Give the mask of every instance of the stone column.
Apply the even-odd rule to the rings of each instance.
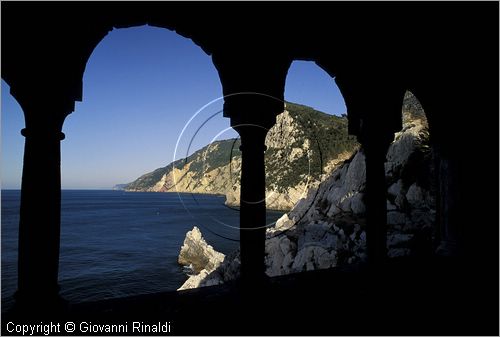
[[[265,280],[265,264],[264,260],[266,223],[264,145],[267,132],[276,122],[276,116],[284,111],[284,103],[283,99],[286,76],[291,61],[289,57],[277,52],[273,54],[272,49],[263,49],[261,44],[254,46],[246,41],[240,39],[241,45],[232,45],[232,49],[214,50],[212,59],[220,77],[224,96],[224,116],[231,118],[231,126],[240,134],[242,157],[240,202],[240,236],[241,270],[242,279],[248,286],[247,293],[251,293],[256,280]],[[279,41],[273,40],[269,47],[281,50]]]
[[[266,149],[264,144],[267,131],[265,128],[252,125],[244,125],[235,127],[241,138],[241,144],[240,149],[242,153],[241,183],[240,204],[240,241],[241,263],[241,275],[243,280],[248,281],[257,281],[264,278],[265,268],[264,260],[265,248],[266,216],[265,189],[265,170],[264,153]]]
[[[28,112],[24,108],[28,127],[20,131],[25,138],[24,162],[23,167],[21,193],[20,220],[19,224],[18,289],[16,293],[16,306],[24,311],[42,312],[49,311],[60,305],[58,275],[60,240],[60,222],[61,186],[60,163],[60,141],[65,138],[61,130],[64,117],[60,119],[42,115],[43,111],[36,115]]]
[[[468,222],[467,215],[470,210],[475,208],[463,202],[468,195],[476,195],[465,191],[474,190],[466,187],[475,184],[475,180],[465,175],[463,167],[467,167],[467,153],[473,153],[475,148],[471,146],[471,137],[464,136],[464,129],[470,130],[479,129],[472,119],[465,122],[456,118],[454,114],[461,113],[466,114],[469,109],[462,107],[463,102],[444,102],[434,99],[433,92],[441,91],[441,87],[421,94],[429,125],[432,147],[434,155],[436,196],[436,206],[437,242],[436,255],[450,257],[459,257],[464,253],[465,245],[461,225]],[[447,92],[440,96],[447,97],[454,94],[454,92]],[[476,239],[470,239],[469,242],[479,241]],[[472,252],[477,251],[473,247]]]
[[[437,181],[437,188],[438,192],[437,199],[437,218],[440,228],[440,240],[439,245],[436,250],[436,255],[447,256],[458,256],[460,253],[459,231],[461,211],[457,200],[459,195],[457,186],[458,184],[458,168],[457,161],[449,158],[438,146],[434,146],[439,158],[435,161],[438,178]]]
[[[364,199],[366,208],[367,255],[369,264],[373,267],[383,264],[387,257],[387,189],[385,177],[385,161],[388,148],[394,137],[394,133],[402,129],[402,116],[401,112],[405,88],[398,85],[398,81],[394,74],[387,74],[379,73],[376,67],[374,71],[366,67],[365,71],[339,76],[335,80],[344,97],[348,109],[349,133],[357,136],[358,140],[361,144],[365,154],[366,168],[366,190]],[[383,85],[377,82],[377,79],[383,79]]]
[[[387,189],[385,177],[385,169],[384,165],[387,151],[391,138],[384,135],[373,135],[360,140],[364,149],[366,166],[366,191],[365,195],[366,215],[367,251],[368,261],[370,265],[374,266],[382,264],[385,260],[387,256],[387,210],[386,205],[387,193]]]

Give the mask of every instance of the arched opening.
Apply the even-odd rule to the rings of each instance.
[[[364,246],[362,232],[364,208],[361,201],[362,195],[362,166],[354,155],[360,146],[354,137],[348,135],[347,126],[346,106],[340,91],[331,77],[313,62],[295,61],[289,69],[285,90],[286,110],[284,115],[288,120],[286,124],[295,132],[292,136],[283,137],[285,142],[293,142],[288,161],[292,163],[294,181],[306,180],[307,184],[298,185],[306,192],[293,204],[291,210],[278,221],[275,227],[268,229],[268,238],[266,244],[267,274],[271,276],[335,267],[352,261],[357,256],[362,254],[362,247],[358,247],[360,251],[349,252],[344,246],[351,245]],[[296,165],[298,161],[303,161],[303,165]]]
[[[364,151],[352,136],[347,136],[347,121],[342,96],[332,79],[312,63],[294,62],[289,72],[285,100],[302,99],[315,107],[319,105],[327,107],[329,103],[337,101],[337,106],[332,105],[329,109],[342,117],[327,118],[311,108],[300,107],[299,112],[308,112],[310,118],[302,129],[310,131],[309,122],[315,126],[314,131],[322,141],[316,144],[322,156],[327,158],[321,176],[315,177],[316,183],[310,186],[306,197],[294,206],[292,210],[280,219],[275,227],[269,228],[266,249],[268,274],[272,276],[367,262],[366,233],[366,168]],[[435,187],[433,183],[433,162],[429,144],[428,124],[422,106],[411,92],[406,92],[402,108],[403,129],[396,134],[393,142],[388,149],[385,167],[387,187],[387,251],[390,258],[408,256],[426,256],[433,253],[433,239],[436,235],[435,220]],[[316,85],[329,88],[333,93],[329,96],[320,98],[321,89],[316,89]],[[314,153],[309,153],[310,166],[314,166]],[[303,88],[308,84],[315,89],[308,91]],[[287,106],[296,109],[296,105],[287,102]],[[324,127],[317,127],[321,122]],[[292,79],[298,82],[293,85]],[[314,75],[313,69],[319,73]]]
[[[145,186],[134,193],[122,190],[126,184],[159,167],[168,167],[173,160],[179,133],[199,108],[221,95],[219,79],[209,57],[191,41],[165,29],[144,26],[114,30],[97,46],[88,62],[84,76],[83,102],[76,105],[75,112],[66,119],[64,130],[67,136],[62,145],[62,166],[61,246],[59,278],[61,296],[73,302],[85,301],[164,291],[177,290],[188,277],[178,262],[178,255],[187,232],[197,224],[179,201],[177,193],[152,193],[153,189]],[[210,133],[200,133],[190,149],[180,143],[178,153],[190,153],[211,142]],[[224,251],[225,240],[210,235],[199,225],[206,240],[217,249]],[[220,114],[213,119],[209,129],[218,131],[229,126],[229,121]],[[210,205],[214,196],[205,196],[209,208],[223,205]],[[158,185],[165,174],[160,174],[152,185]],[[210,108],[221,110],[220,101]]]
[[[323,208],[328,196],[321,183],[329,179],[331,172],[340,167],[344,161],[350,159],[359,146],[354,137],[347,135],[347,121],[345,103],[333,79],[312,62],[295,62],[289,70],[285,100],[285,111],[277,116],[276,123],[268,132],[265,142],[266,198],[266,206],[268,210],[278,210],[286,213],[279,220],[266,222],[266,273],[270,276],[275,276],[315,269],[327,268],[336,266],[336,252],[330,253],[334,248],[328,246],[336,237],[325,220],[333,215],[327,212],[334,212],[334,207]],[[193,279],[193,283],[188,287],[196,287],[233,279],[237,276],[238,259],[237,254],[227,257],[222,268],[215,273],[204,277],[202,281]],[[239,186],[235,186],[234,193],[229,194],[228,199],[238,203]],[[237,164],[235,172],[242,163],[238,153],[233,153],[233,162]],[[352,216],[349,221],[344,221],[345,226],[353,226]],[[353,194],[346,190],[343,195],[354,199]],[[319,109],[330,110],[333,114],[319,111]],[[344,202],[352,215],[351,205]],[[318,88],[329,88],[322,92]],[[362,210],[356,210],[362,217]],[[320,241],[326,238],[326,244]],[[341,227],[334,227],[338,232]]]
[[[1,240],[2,306],[2,313],[10,308],[13,303],[13,294],[17,286],[18,231],[20,199],[21,177],[22,170],[24,138],[20,132],[25,126],[23,111],[13,96],[9,92],[10,88],[3,79],[1,82],[1,141],[2,145],[1,176],[1,231],[2,235]]]
[[[402,112],[403,128],[395,134],[394,140],[387,152],[385,167],[387,190],[388,257],[415,256],[419,257],[432,255],[436,248],[435,243],[438,232],[436,228],[436,193],[434,155],[430,144],[429,127],[425,111],[416,96],[411,91],[406,91],[403,101]]]

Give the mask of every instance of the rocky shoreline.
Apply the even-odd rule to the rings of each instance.
[[[363,150],[361,148],[348,159],[341,163],[315,188],[309,189],[306,197],[299,200],[291,211],[280,218],[273,227],[267,229],[265,250],[266,274],[271,277],[286,274],[328,268],[365,261],[366,257],[366,236],[364,220],[365,205],[363,200],[365,188],[366,170]],[[432,243],[435,232],[435,201],[433,183],[430,179],[433,168],[432,152],[428,145],[428,133],[426,120],[405,115],[404,126],[401,132],[395,133],[395,138],[388,151],[385,166],[387,184],[387,214],[388,230],[387,245],[389,257],[429,254],[433,251]],[[210,260],[213,255],[210,249],[195,249],[202,257],[203,261],[209,261],[199,273],[190,277],[178,290],[218,284],[237,278],[239,274],[239,252],[237,251],[227,256]],[[183,248],[187,245],[206,247],[198,229],[194,228],[186,237]],[[200,242],[192,242],[193,230]],[[184,259],[184,263],[191,263],[200,257],[193,259]]]
[[[333,267],[366,261],[366,236],[364,216],[365,210],[364,198],[366,177],[366,170],[363,149],[358,149],[350,157],[346,156],[332,164],[332,172],[323,175],[321,183],[309,188],[306,195],[296,202],[291,210],[280,218],[273,227],[268,228],[266,232],[265,254],[266,274],[271,277],[280,275]],[[421,106],[411,93],[406,93],[405,102],[410,102],[403,108],[403,129],[395,135],[394,140],[387,152],[385,167],[387,187],[387,246],[389,258],[405,256],[418,256],[432,254],[435,248],[432,244],[436,235],[435,222],[435,183],[432,179],[434,167],[433,154],[429,145],[428,125]],[[235,251],[228,256],[210,261],[196,274],[191,276],[180,289],[185,289],[218,284],[237,278],[239,274],[239,252]],[[201,243],[192,241],[192,234],[186,236],[185,246],[198,245],[205,247],[201,233],[195,228],[196,236]],[[193,250],[204,256],[203,261],[208,261],[213,254],[210,249]],[[194,263],[191,259],[182,263]]]

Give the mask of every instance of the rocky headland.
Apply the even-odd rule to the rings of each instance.
[[[308,188],[315,186],[341,162],[350,157],[358,147],[354,137],[347,135],[347,118],[329,115],[306,106],[286,102],[285,111],[278,116],[276,124],[269,130],[265,142],[267,149],[265,156],[266,174],[266,196],[268,209],[289,210],[302,198],[306,196]],[[164,167],[143,175],[131,183],[121,186],[125,191],[158,192],[181,192],[226,195],[226,205],[239,206],[241,161],[240,139],[228,139],[213,142],[184,159],[178,160]]]

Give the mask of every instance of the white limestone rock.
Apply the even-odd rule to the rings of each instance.
[[[412,154],[418,147],[419,139],[420,134],[425,127],[423,124],[419,123],[411,124],[407,124],[402,131],[395,134],[395,139],[389,148],[386,157],[385,169],[387,177],[391,178],[400,174],[401,168],[407,164],[409,159]]]
[[[205,269],[209,271],[214,270],[223,261],[225,256],[221,253],[214,250],[212,246],[208,245],[204,239],[199,229],[195,226],[192,230],[186,233],[186,236],[178,257],[178,263],[187,266],[191,265],[196,273],[199,273],[201,270]]]
[[[272,237],[274,238],[267,239],[265,245],[265,261],[267,268],[266,272],[270,276],[274,276],[281,275],[281,268],[283,261],[285,255],[284,255],[280,246],[280,241],[281,237]]]
[[[357,192],[351,199],[351,203],[350,205],[352,213],[358,215],[364,214],[366,212],[366,208],[363,199],[363,193],[362,193]]]
[[[347,172],[345,178],[345,189],[348,191],[358,191],[362,190],[366,182],[366,172],[365,157],[362,151],[358,151],[352,160],[349,164]]]
[[[201,282],[199,286],[207,286],[219,284],[230,281],[238,279],[240,275],[240,267],[241,263],[240,258],[240,254],[239,250],[237,250],[227,255],[223,262],[214,270],[207,275],[206,279]]]
[[[199,272],[199,273],[195,275],[191,275],[184,283],[181,287],[177,289],[178,291],[183,290],[189,289],[196,288],[200,287],[200,285],[209,274],[210,273],[206,270],[204,269]]]
[[[305,233],[299,237],[298,244],[298,248],[299,250],[306,245],[312,243],[316,244],[322,240],[331,226],[327,223],[323,222],[315,222],[307,224],[303,229]]]
[[[199,229],[195,226],[192,230],[186,233],[186,236],[178,258],[178,263],[187,266],[192,266],[195,274],[191,275],[178,290],[182,290],[201,287],[202,286],[215,285],[223,282],[223,277],[213,272],[222,264],[225,259],[225,255],[214,250],[212,246],[208,245],[204,239]]]
[[[237,189],[228,191],[227,193],[226,191],[226,199],[225,204],[228,206],[232,206],[236,207],[239,206],[240,202],[240,190],[239,188]]]
[[[214,269],[209,270],[205,269],[201,270],[198,274],[192,275],[185,282],[178,290],[182,290],[201,287],[217,285],[220,284],[237,279],[240,275],[240,260],[239,249],[227,255],[221,263]]]
[[[335,251],[329,252],[324,248],[319,246],[315,246],[311,245],[305,247],[298,252],[296,257],[293,263],[291,268],[293,272],[298,272],[317,269],[323,269],[332,267],[336,266],[337,260]]]
[[[291,251],[284,257],[281,268],[281,274],[279,275],[284,275],[288,274],[292,272],[292,266],[294,262],[296,254],[292,251]],[[266,273],[270,276],[272,276],[267,270]]]
[[[295,223],[296,222],[289,218],[287,213],[286,212],[283,216],[276,221],[275,225],[270,227],[266,229],[266,233],[267,237],[271,237],[278,233],[288,229],[292,227]]]
[[[288,110],[285,109],[282,113],[278,115],[278,120],[276,124],[269,130],[266,136],[265,145],[269,148],[280,149],[285,148],[289,144],[293,144],[296,138],[300,136],[301,130],[295,127],[296,123],[293,117]]]
[[[265,254],[266,272],[269,276],[274,276],[283,275],[287,273],[290,267],[292,261],[295,256],[297,247],[295,243],[286,236],[282,235],[283,236],[277,236],[266,240],[265,250]]]

